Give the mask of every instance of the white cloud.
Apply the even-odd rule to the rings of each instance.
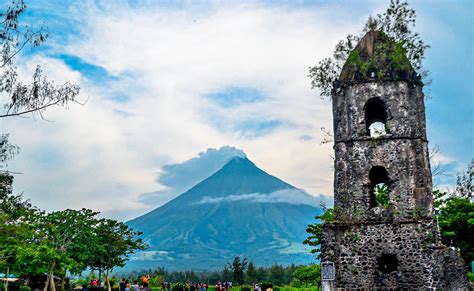
[[[86,207],[102,211],[115,218],[129,219],[157,206],[140,201],[140,194],[166,190],[167,184],[155,185],[155,173],[163,171],[163,166],[187,160],[202,150],[228,144],[244,150],[258,166],[280,178],[311,193],[332,194],[332,146],[319,144],[322,138],[320,127],[331,128],[332,121],[330,101],[320,99],[316,92],[311,90],[307,73],[308,67],[331,53],[335,43],[348,33],[357,31],[366,15],[365,11],[355,15],[348,7],[339,7],[338,15],[346,16],[335,18],[331,6],[298,7],[233,4],[213,5],[207,12],[200,8],[164,9],[160,7],[131,7],[122,2],[88,3],[79,2],[68,9],[82,35],[70,36],[66,44],[50,39],[54,44],[52,54],[65,52],[79,57],[87,62],[103,68],[116,79],[112,83],[88,79],[85,75],[69,68],[61,61],[45,55],[27,62],[45,64],[45,73],[53,79],[78,81],[82,88],[82,96],[90,98],[86,106],[71,106],[68,111],[53,107],[45,116],[55,122],[42,122],[29,119],[10,119],[2,123],[2,130],[11,133],[11,140],[21,146],[21,154],[10,163],[11,169],[25,172],[15,178],[16,191],[21,191],[36,204],[47,210]],[[253,88],[266,97],[261,101],[223,108],[205,96],[211,92],[222,91],[229,87]],[[283,125],[261,134],[250,135],[237,125],[245,121],[258,122],[279,120]],[[126,102],[114,102],[112,96],[123,93],[129,97]]]
[[[315,207],[318,207],[321,201],[321,200],[315,197],[310,195],[299,189],[283,189],[268,193],[255,193],[236,195],[229,195],[221,197],[213,197],[205,196],[199,201],[195,204],[215,204],[219,203],[228,202],[247,201],[257,203],[286,203],[298,205],[307,205]]]

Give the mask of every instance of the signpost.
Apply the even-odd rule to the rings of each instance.
[[[325,262],[321,262],[321,270],[322,286],[322,290],[325,291],[330,291],[334,290],[335,270],[334,262],[326,261]]]

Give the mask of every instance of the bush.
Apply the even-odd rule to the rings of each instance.
[[[468,277],[470,282],[474,282],[474,273],[470,272],[468,272]]]
[[[19,291],[31,291],[31,288],[28,286],[26,285],[22,285],[19,287]]]
[[[280,288],[278,287],[273,288],[274,291],[280,291]]]
[[[172,291],[183,291],[184,289],[184,288],[183,284],[179,283],[176,284],[172,286]]]
[[[240,289],[240,291],[251,291],[254,289],[249,286],[241,286]]]

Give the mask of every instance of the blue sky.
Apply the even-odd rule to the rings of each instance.
[[[36,64],[41,64],[49,77],[58,83],[71,81],[80,85],[85,106],[71,105],[68,109],[54,108],[45,113],[50,122],[31,119],[11,119],[1,122],[2,131],[11,133],[11,140],[21,147],[21,153],[9,163],[9,169],[24,173],[16,176],[15,189],[44,209],[50,210],[71,207],[90,207],[116,218],[125,219],[137,216],[165,202],[182,190],[159,179],[173,174],[170,169],[178,172],[195,159],[206,158],[195,167],[207,168],[209,159],[215,154],[217,160],[226,160],[225,155],[235,151],[209,150],[228,145],[241,150],[260,167],[272,174],[314,195],[332,195],[332,146],[319,144],[324,137],[321,127],[332,129],[331,102],[320,98],[317,90],[311,90],[307,75],[308,67],[331,54],[336,43],[350,33],[357,34],[368,16],[383,12],[389,1],[232,1],[191,3],[187,1],[28,1],[28,12],[23,20],[34,25],[46,24],[50,33],[47,44],[35,50],[26,50],[18,60],[22,77],[28,79]],[[417,12],[417,30],[431,47],[427,52],[425,64],[433,80],[429,90],[433,98],[426,101],[428,132],[431,148],[440,148],[436,160],[447,167],[446,175],[435,178],[436,185],[453,187],[455,173],[465,168],[474,156],[473,39],[473,1],[423,1],[409,1]],[[153,204],[143,198],[153,196]]]

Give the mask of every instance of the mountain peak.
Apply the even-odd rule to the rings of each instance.
[[[307,264],[313,259],[300,243],[307,237],[305,229],[319,211],[315,206],[298,202],[308,200],[309,195],[259,168],[246,157],[236,156],[230,158],[223,167],[190,189],[164,205],[127,223],[133,228],[143,232],[143,238],[150,246],[149,250],[137,254],[128,265],[141,268],[156,267],[156,265],[164,265],[171,269],[182,269],[189,266],[198,266],[202,268],[211,269],[224,262],[232,259],[234,255],[244,253],[259,265],[270,265],[275,263],[286,264],[292,263]]]
[[[220,170],[216,172],[213,176],[240,176],[238,177],[252,176],[269,175],[259,168],[251,161],[246,157],[238,157],[236,156],[227,162]]]

